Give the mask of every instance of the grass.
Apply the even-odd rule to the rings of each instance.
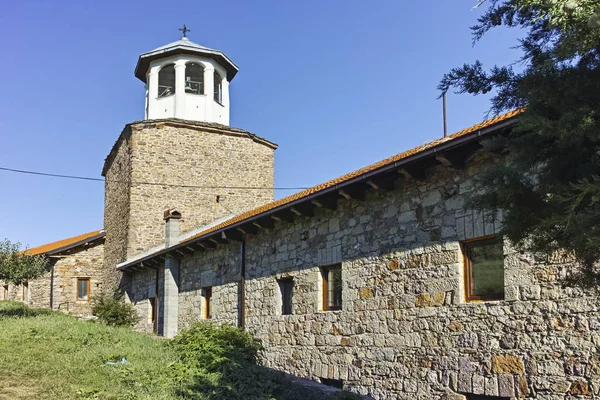
[[[162,400],[179,399],[214,400],[278,400],[357,399],[354,395],[344,392],[328,397],[311,393],[285,379],[279,374],[267,370],[254,363],[261,346],[249,334],[232,327],[219,327],[205,323],[197,324],[171,341],[123,328],[108,327],[99,323],[81,321],[64,314],[47,310],[29,308],[20,303],[3,301],[0,304],[0,399],[103,399],[135,400],[152,399]],[[118,361],[127,358],[127,364],[109,365],[105,363]]]
[[[99,324],[81,321],[61,313],[28,308],[20,303],[0,301],[0,399],[178,399],[177,390],[170,375],[169,366],[178,359],[177,353],[161,340],[123,328],[112,328]],[[125,356],[129,364],[112,366],[104,363],[119,360]]]

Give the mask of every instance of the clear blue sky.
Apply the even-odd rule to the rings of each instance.
[[[443,74],[453,67],[479,58],[487,65],[514,61],[519,55],[512,49],[516,32],[497,31],[472,48],[469,28],[480,11],[470,10],[477,0],[399,1],[312,0],[302,1],[125,1],[18,1],[0,0],[0,46],[2,50],[0,111],[1,167],[100,177],[103,161],[126,123],[144,118],[144,86],[133,74],[139,54],[180,38],[179,28],[184,22],[191,30],[190,39],[202,45],[224,51],[241,69],[231,85],[232,126],[246,129],[279,144],[276,154],[275,172],[276,186],[311,186],[379,160],[442,135],[441,102],[435,87]],[[0,237],[32,246],[103,228],[103,183],[28,176],[0,171]],[[448,99],[449,131],[455,131],[482,121],[489,107],[488,98],[450,95]],[[277,198],[291,193],[279,190]]]

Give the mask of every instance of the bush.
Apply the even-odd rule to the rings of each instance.
[[[322,398],[291,382],[278,373],[258,365],[257,361],[262,348],[261,344],[249,333],[229,325],[218,325],[205,322],[195,323],[190,329],[183,331],[169,343],[180,356],[180,363],[173,364],[173,371],[180,374],[182,384],[179,395],[188,399],[269,400],[314,400]]]
[[[137,312],[132,304],[122,301],[123,295],[116,291],[113,295],[102,293],[92,299],[92,313],[99,318],[100,321],[110,326],[120,326],[131,327],[137,323],[139,319]]]

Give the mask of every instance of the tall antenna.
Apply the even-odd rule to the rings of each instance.
[[[442,136],[446,137],[447,135],[447,119],[446,100],[446,92],[444,92],[442,97],[443,99],[443,131],[444,135]]]

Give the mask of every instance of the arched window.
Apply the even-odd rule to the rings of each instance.
[[[222,79],[219,74],[215,71],[214,74],[214,100],[220,104],[222,104]]]
[[[170,64],[161,68],[159,72],[158,81],[158,98],[169,96],[175,94],[175,69],[174,64]]]
[[[185,92],[193,94],[204,94],[204,68],[202,64],[192,62],[187,64],[185,70]]]

